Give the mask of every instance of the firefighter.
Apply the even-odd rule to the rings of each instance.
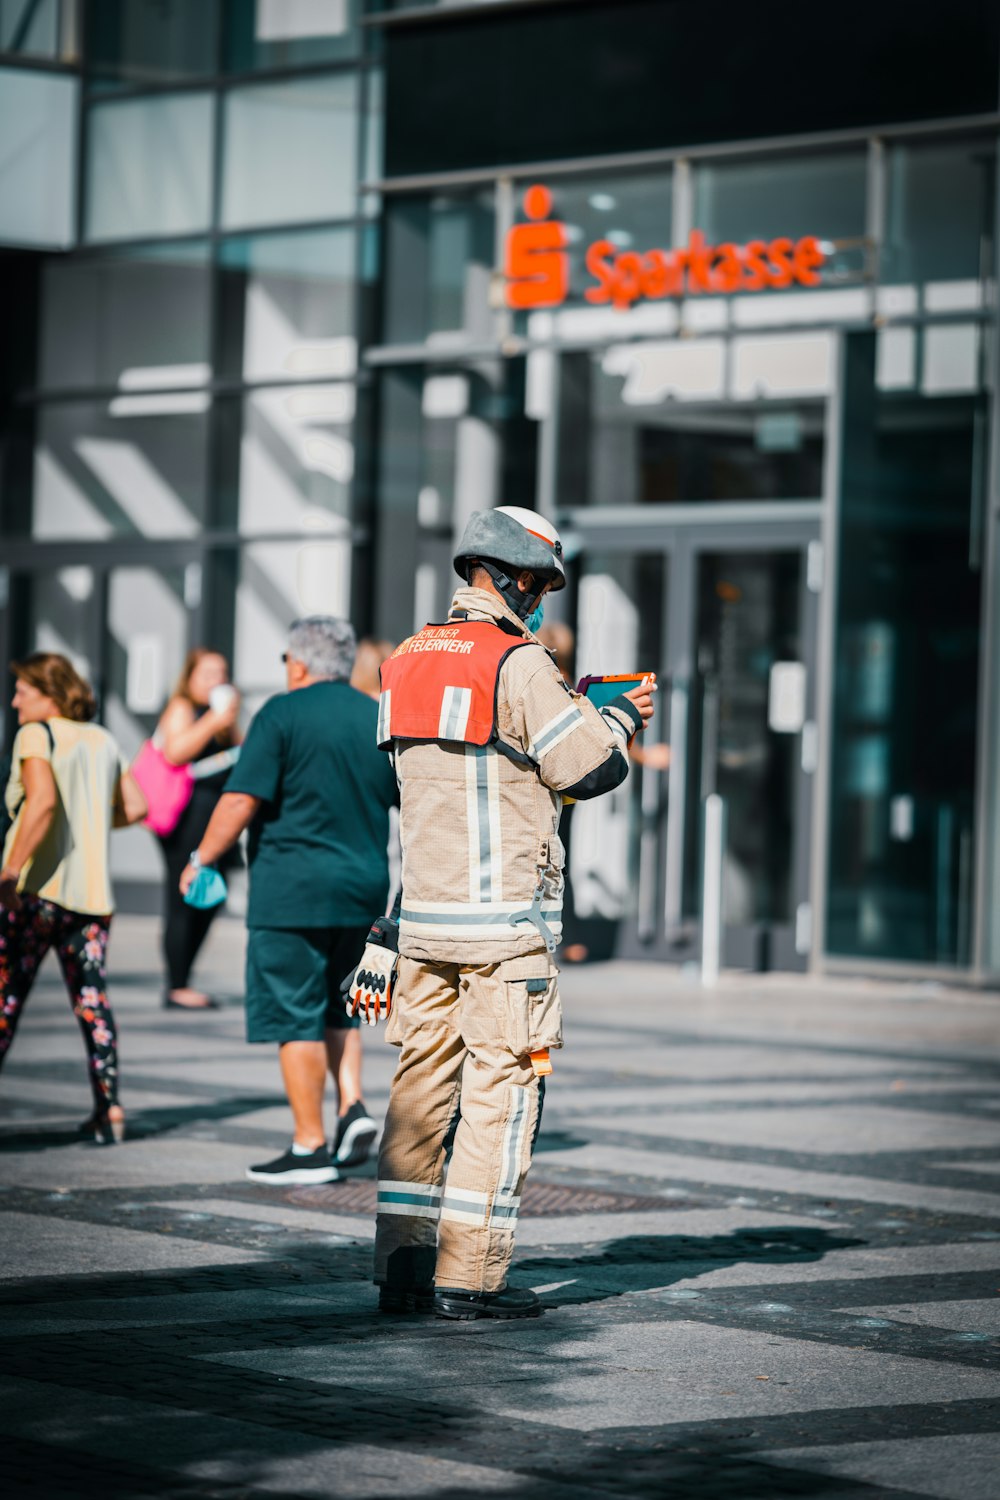
[[[385,918],[369,947],[350,987],[352,1009],[363,999],[388,1012],[387,1039],[400,1049],[380,1150],[375,1271],[382,1311],[431,1311],[453,1319],[528,1317],[542,1311],[535,1292],[507,1285],[522,1188],[534,1145],[550,1051],[562,1046],[562,1017],[554,954],[562,932],[563,852],[557,829],[564,798],[586,799],[614,790],[628,774],[628,742],[652,715],[652,687],[637,688],[600,710],[567,687],[549,653],[535,638],[546,592],[565,587],[562,544],[551,522],[526,508],[503,506],[472,514],[454,562],[466,586],[457,589],[446,624],[428,626],[403,643],[382,667],[378,739],[392,755],[401,795],[402,881],[397,955],[387,958]]]

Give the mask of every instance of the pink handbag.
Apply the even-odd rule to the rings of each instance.
[[[160,836],[167,836],[174,831],[192,796],[194,779],[190,765],[173,765],[151,739],[141,745],[131,767],[131,773],[143,793],[149,809],[143,824]]]

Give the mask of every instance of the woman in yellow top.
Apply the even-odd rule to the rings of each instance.
[[[124,1114],[118,1102],[116,1028],[106,995],[106,953],[113,903],[109,874],[109,845],[111,829],[145,817],[146,803],[110,733],[89,722],[96,710],[92,691],[65,657],[52,653],[37,653],[11,665],[17,687],[12,701],[19,721],[5,801],[13,822],[5,841],[0,879],[0,1066],[10,1047],[20,1015],[44,955],[54,946],[86,1045],[95,1110],[82,1129],[105,1145],[124,1137]]]

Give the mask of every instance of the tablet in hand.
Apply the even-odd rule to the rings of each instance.
[[[606,706],[619,696],[645,684],[650,685],[655,684],[656,678],[655,673],[633,673],[629,674],[601,675],[586,676],[580,680],[577,691],[584,695],[599,709]]]

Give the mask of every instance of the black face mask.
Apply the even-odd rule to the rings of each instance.
[[[548,579],[533,574],[533,589],[527,593],[521,591],[516,580],[496,564],[480,559],[470,563],[467,573],[467,582],[471,576],[473,569],[478,566],[486,570],[498,591],[515,615],[524,622],[532,613],[543,595]]]

